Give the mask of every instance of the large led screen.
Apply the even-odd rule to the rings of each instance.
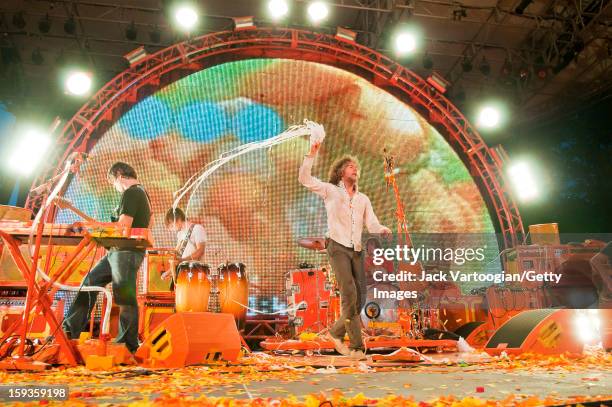
[[[159,91],[135,105],[103,135],[91,151],[89,160],[67,191],[67,197],[88,214],[106,222],[120,197],[106,181],[106,171],[114,161],[124,161],[133,165],[151,197],[155,214],[154,236],[158,247],[174,246],[174,237],[163,228],[163,215],[173,202],[173,192],[220,154],[245,143],[267,139],[308,118],[324,125],[327,135],[313,170],[317,177],[326,180],[329,167],[335,159],[347,153],[357,157],[361,165],[360,190],[369,196],[381,222],[395,230],[396,201],[392,190],[386,188],[383,169],[383,148],[394,155],[398,169],[397,180],[412,232],[494,232],[488,210],[466,167],[440,134],[410,106],[352,73],[318,63],[283,59],[255,59],[221,64],[190,75]],[[191,196],[187,217],[203,224],[208,234],[206,261],[214,266],[227,260],[245,263],[250,275],[250,304],[265,312],[285,307],[285,274],[304,262],[316,265],[327,263],[326,257],[299,247],[296,239],[306,236],[323,236],[326,230],[326,216],[323,202],[298,183],[298,169],[310,144],[305,137],[245,155],[218,170]],[[70,213],[63,211],[57,216],[60,223],[76,220]]]

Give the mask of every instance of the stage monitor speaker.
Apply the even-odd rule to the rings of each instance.
[[[486,343],[488,339],[488,331],[487,333],[488,324],[482,321],[473,321],[465,324],[457,328],[454,332],[457,335],[464,338],[468,344],[474,347],[483,347]]]
[[[173,315],[161,322],[137,351],[136,356],[149,361],[152,366],[157,367],[176,368],[219,360],[236,361],[240,355],[241,343],[233,314],[198,312],[181,312]]]
[[[582,352],[583,347],[573,322],[575,315],[574,309],[539,309],[521,312],[507,321],[494,333],[485,346],[485,352],[494,355],[498,355],[504,352],[508,354],[520,354],[526,352],[541,354],[560,354],[566,352],[577,354]]]

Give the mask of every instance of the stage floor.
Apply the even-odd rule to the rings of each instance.
[[[424,406],[435,400],[443,401],[442,406],[519,405],[531,406],[554,405],[596,399],[612,399],[612,355],[608,353],[574,360],[558,357],[525,357],[508,359],[482,358],[478,355],[434,355],[428,364],[406,364],[402,366],[372,367],[362,363],[349,363],[345,358],[325,356],[272,356],[264,354],[255,354],[238,365],[199,366],[173,370],[122,367],[109,372],[89,371],[82,367],[70,369],[55,369],[39,373],[14,373],[0,372],[1,384],[69,384],[71,400],[74,405],[110,403],[114,405],[149,405],[229,405],[230,398],[239,402],[231,405],[284,406],[304,405],[316,407],[326,400],[330,400],[333,406],[374,404],[373,398],[380,401],[377,405],[395,406],[416,405]]]

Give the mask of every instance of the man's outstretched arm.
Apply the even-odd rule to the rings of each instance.
[[[326,198],[331,184],[322,181],[317,178],[312,176],[312,168],[317,153],[321,143],[316,143],[311,147],[310,152],[305,158],[299,170],[298,180],[304,186],[324,199]]]

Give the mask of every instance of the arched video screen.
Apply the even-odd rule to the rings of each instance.
[[[282,59],[254,59],[221,64],[190,75],[162,89],[135,105],[102,136],[90,152],[90,158],[67,190],[66,197],[90,216],[107,221],[120,196],[106,181],[107,170],[114,161],[124,161],[132,164],[151,197],[155,215],[154,234],[156,247],[173,247],[175,237],[164,229],[163,217],[173,200],[173,195],[188,179],[221,154],[245,143],[268,139],[307,118],[325,126],[326,137],[313,169],[314,175],[326,181],[331,162],[346,153],[358,158],[361,168],[359,187],[370,198],[381,223],[396,229],[396,200],[392,190],[386,187],[383,166],[383,148],[395,157],[398,184],[411,231],[424,233],[451,232],[494,233],[494,227],[485,203],[462,161],[440,134],[410,106],[355,74],[319,63]],[[267,313],[285,307],[285,274],[302,263],[319,265],[327,263],[327,256],[298,247],[296,242],[300,237],[323,236],[326,231],[326,215],[323,201],[298,183],[298,169],[309,148],[309,138],[303,137],[269,148],[244,155],[219,169],[191,195],[187,215],[192,220],[204,224],[208,237],[206,261],[214,266],[226,261],[245,263],[250,281],[250,305]],[[61,210],[56,221],[64,223],[76,220],[71,213]],[[187,207],[187,198],[179,206]]]

